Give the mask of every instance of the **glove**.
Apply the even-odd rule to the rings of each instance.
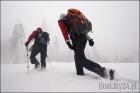
[[[89,45],[92,46],[94,45],[94,43],[93,39],[90,39],[89,41]]]
[[[67,42],[68,47],[73,50],[74,50],[74,46],[69,42],[71,41]]]
[[[25,42],[25,46],[28,47],[29,42]]]

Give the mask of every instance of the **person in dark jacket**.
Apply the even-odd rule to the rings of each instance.
[[[69,24],[74,25],[73,22],[73,18],[70,19],[70,16],[67,14],[61,14],[60,19],[58,21],[59,26],[64,37],[66,43],[70,49],[74,51],[74,56],[76,69],[77,75],[84,75],[84,71],[83,68],[85,68],[95,73],[104,78],[108,77],[107,76],[106,70],[105,67],[103,67],[99,64],[92,61],[86,58],[84,51],[87,43],[88,42],[90,46],[93,46],[94,44],[94,42],[92,38],[90,37],[89,37],[88,33],[84,34],[75,34],[77,33],[72,34],[67,30],[71,30],[74,28],[70,28],[75,26],[72,26],[70,27],[67,22],[66,23],[68,16],[69,18],[71,23]],[[113,71],[114,70],[110,71],[110,75],[111,73],[112,75],[111,79],[113,79],[113,73],[114,75]]]
[[[45,60],[47,56],[47,44],[50,40],[49,35],[47,32],[43,32],[41,27],[38,27],[37,30],[33,31],[31,35],[29,37],[26,43],[25,44],[26,47],[28,47],[28,44],[32,41],[30,40],[34,40],[34,45],[32,47],[30,58],[32,64],[35,64],[35,69],[40,67],[40,63],[36,58],[36,57],[40,52],[41,56],[40,55],[41,59],[41,69],[45,69],[46,68],[46,64]]]

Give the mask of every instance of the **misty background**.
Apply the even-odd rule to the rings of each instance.
[[[75,8],[81,10],[85,15],[92,23],[93,33],[88,34],[94,39],[95,45],[91,48],[87,42],[87,44],[85,52],[87,57],[88,58],[96,62],[139,62],[139,1],[1,1],[1,63],[26,63],[26,49],[24,45],[32,31],[36,30],[37,27],[42,27],[44,31],[47,31],[50,35],[50,42],[48,46],[48,61],[63,62],[74,62],[74,52],[69,49],[65,43],[64,39],[57,22],[61,13],[67,13],[68,8]],[[30,46],[34,43],[32,41],[29,46]]]

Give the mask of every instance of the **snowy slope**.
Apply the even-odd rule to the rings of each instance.
[[[43,72],[37,72],[33,70],[32,71],[33,65],[30,65],[30,72],[28,73],[26,68],[27,64],[9,64],[1,65],[1,91],[4,92],[96,92],[94,91],[103,92],[108,91],[115,92],[113,91],[120,92],[138,92],[139,90],[139,64],[137,63],[101,63],[102,66],[110,67],[115,69],[117,72],[117,78],[120,80],[115,80],[111,81],[109,80],[105,80],[101,78],[97,75],[89,71],[85,70],[86,75],[84,76],[77,76],[75,73],[75,67],[74,63],[62,63],[52,62],[48,62],[47,65],[47,70]],[[121,88],[111,89],[103,89],[103,83],[104,85],[108,85],[112,83],[113,84],[121,84]]]

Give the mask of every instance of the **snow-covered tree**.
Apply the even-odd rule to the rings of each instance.
[[[23,25],[22,23],[17,23],[19,24],[16,24],[12,32],[10,39],[10,52],[12,57],[14,61],[14,63],[19,63],[23,60],[19,60],[21,59],[21,56],[23,56],[23,50],[24,52],[23,46],[25,35]]]

